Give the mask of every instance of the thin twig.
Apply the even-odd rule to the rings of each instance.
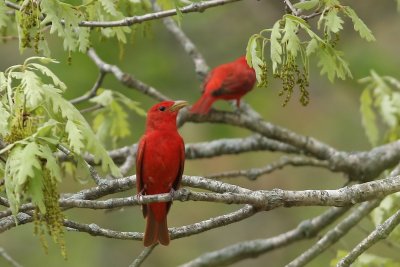
[[[347,267],[351,265],[357,258],[367,250],[374,245],[379,241],[383,239],[386,239],[395,228],[395,227],[399,225],[400,221],[400,209],[396,213],[389,218],[383,223],[377,226],[373,232],[372,232],[355,247],[352,251],[339,261],[336,267]]]
[[[101,86],[105,77],[106,74],[107,73],[101,70],[100,69],[99,75],[94,85],[93,86],[90,91],[83,95],[74,99],[70,100],[70,103],[75,104],[88,100],[96,96],[98,90]]]
[[[320,239],[316,243],[295,259],[284,267],[297,267],[304,266],[308,263],[313,259],[335,243],[339,240],[346,234],[366,216],[375,208],[379,205],[381,199],[377,199],[372,201],[361,204],[359,207],[346,218],[331,230],[329,231]]]
[[[294,7],[290,0],[284,0],[284,2],[289,9],[293,15],[297,16],[299,15],[299,11]]]
[[[90,107],[79,110],[81,114],[82,112],[82,114],[85,113],[92,112],[103,108],[103,106],[99,104],[95,104],[97,105],[94,105]]]
[[[198,234],[212,229],[225,226],[245,219],[250,217],[259,211],[251,206],[247,205],[242,208],[236,211],[226,214],[215,217],[189,225],[184,226],[180,227],[169,228],[170,234],[171,239],[176,239]],[[85,224],[76,222],[69,220],[64,220],[64,226],[79,232],[84,232],[89,234],[93,236],[101,236],[109,238],[119,239],[126,240],[136,240],[141,241],[143,238],[143,233],[135,232],[123,232],[99,227],[98,225],[93,223],[89,224]]]
[[[93,166],[92,166],[87,162],[85,160],[85,163],[87,167],[89,170],[91,176],[97,185],[99,185],[107,182],[107,179],[101,178],[100,176]],[[64,153],[67,157],[71,157],[73,158],[71,151],[64,146],[60,144],[57,145],[58,149]]]
[[[282,156],[280,159],[261,168],[254,168],[246,170],[229,171],[225,172],[218,173],[205,176],[207,178],[217,179],[228,178],[240,177],[242,176],[247,178],[250,180],[256,180],[259,176],[270,173],[277,170],[289,165],[294,166],[310,166],[328,168],[329,170],[329,165],[327,161],[323,161],[311,158],[301,157],[293,156],[295,157]]]
[[[138,146],[134,145],[130,147],[128,156],[126,158],[125,162],[121,165],[120,170],[122,174],[123,175],[127,175],[132,169],[135,164],[136,153],[137,147]]]
[[[118,81],[119,81],[123,84],[129,88],[134,89],[159,101],[168,100],[169,98],[154,88],[134,78],[134,76],[126,73],[122,72],[120,68],[115,65],[112,65],[105,62],[99,57],[93,48],[90,48],[87,52],[87,54],[93,61],[102,72],[107,73],[112,73]]]
[[[5,1],[6,6],[16,10],[19,11],[21,7],[18,5],[10,1],[6,0]]]
[[[156,243],[149,247],[144,248],[142,252],[140,254],[129,266],[130,267],[140,267],[141,265],[144,261],[151,253],[153,250],[158,244],[159,243]]]
[[[21,265],[16,261],[5,251],[3,247],[0,247],[0,256],[2,257],[9,263],[14,267],[22,267],[22,265]]]
[[[83,21],[79,23],[79,26],[84,27],[112,27],[129,26],[147,21],[168,17],[172,16],[177,15],[177,9],[169,9],[171,10],[166,10],[147,14],[139,16],[127,17],[123,19],[114,21]],[[215,7],[239,1],[241,0],[210,0],[208,1],[204,1],[193,3],[184,7],[178,9],[182,13],[202,12],[209,8]]]
[[[209,68],[204,58],[192,41],[191,41],[183,31],[175,22],[172,18],[168,17],[163,19],[163,22],[168,31],[170,31],[173,35],[178,41],[184,49],[186,53],[190,56],[193,62],[195,67],[195,71],[201,81],[205,78],[209,70]],[[160,12],[161,8],[155,3],[153,3],[153,8],[156,12]]]

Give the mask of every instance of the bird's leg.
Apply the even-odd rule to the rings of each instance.
[[[173,197],[174,199],[174,197],[176,194],[176,190],[173,188],[172,187],[169,193],[172,199]]]
[[[234,112],[235,113],[241,115],[239,114],[243,112],[243,111],[240,106],[240,98],[239,98],[237,99],[236,100],[236,106]]]
[[[145,193],[146,189],[146,185],[140,190],[142,191],[140,191],[136,194],[136,198],[139,200],[143,199],[142,198],[142,196],[146,195]]]

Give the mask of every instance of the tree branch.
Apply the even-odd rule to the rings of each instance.
[[[282,127],[272,124],[261,119],[247,114],[218,111],[212,110],[209,114],[205,115],[190,113],[182,113],[179,124],[187,121],[199,123],[202,122],[223,123],[244,128],[262,135],[266,137],[292,146],[300,150],[305,154],[321,160],[327,160],[333,171],[347,173],[350,179],[363,181],[367,181],[372,179],[379,175],[383,170],[393,167],[400,161],[400,140],[371,149],[373,150],[362,152],[347,152],[339,151],[320,141],[314,138],[303,136]]]
[[[83,21],[79,23],[79,26],[84,27],[100,27],[104,28],[109,27],[114,27],[129,26],[147,21],[173,16],[178,14],[176,9],[169,9],[171,10],[166,10],[153,13],[149,13],[144,15],[138,16],[127,17],[123,19],[114,21]],[[241,0],[210,0],[208,1],[204,1],[191,4],[186,6],[179,9],[181,13],[204,12],[206,9],[223,5],[239,1]]]
[[[91,48],[87,51],[87,55],[90,57],[100,70],[101,72],[108,73],[112,73],[115,77],[118,80],[127,87],[134,89],[159,101],[168,100],[169,98],[154,88],[134,78],[134,76],[126,73],[122,72],[120,68],[115,65],[112,65],[105,62],[99,57],[93,48]]]
[[[187,54],[191,57],[195,67],[195,71],[201,81],[205,78],[209,70],[209,68],[202,55],[194,44],[186,35],[182,30],[175,22],[171,17],[167,17],[163,19],[163,22],[168,31],[170,31],[173,35],[178,41],[184,49]],[[159,6],[155,3],[153,3],[153,7],[156,12],[160,12],[161,10]]]
[[[380,204],[381,199],[378,199],[361,204],[354,212],[353,212],[346,218],[335,227],[331,230],[326,233],[321,239],[306,251],[299,256],[284,267],[295,267],[304,266],[317,256],[327,249],[329,247],[335,243],[340,239],[347,233],[375,208]]]
[[[144,261],[151,253],[153,250],[158,244],[158,243],[155,244],[149,247],[144,248],[140,255],[128,266],[131,267],[137,267],[141,266],[141,265]]]
[[[247,205],[242,208],[234,212],[228,214],[222,215],[189,225],[173,228],[169,228],[170,234],[171,239],[181,238],[201,233],[211,229],[220,227],[236,222],[243,220],[251,216],[257,212],[257,209],[249,205]],[[100,227],[96,224],[83,224],[69,220],[64,220],[64,226],[77,231],[82,232],[88,233],[93,236],[100,236],[117,239],[132,240],[143,240],[143,233],[131,232],[121,232],[103,228]]]
[[[5,248],[0,247],[0,256],[2,257],[9,263],[14,267],[22,267],[22,265],[21,265],[10,256],[4,249]]]
[[[219,250],[204,254],[195,259],[180,266],[181,267],[195,267],[206,266],[210,267],[225,266],[250,258],[253,258],[266,253],[275,249],[277,249],[306,238],[311,238],[346,212],[350,208],[346,207],[344,208],[332,208],[317,217],[307,220],[301,222],[295,229],[271,238],[254,240],[238,243]]]
[[[374,245],[379,241],[383,239],[386,239],[395,228],[395,227],[399,225],[400,221],[400,210],[393,215],[383,223],[377,226],[373,232],[372,232],[364,239],[347,255],[338,262],[337,267],[347,267],[351,265],[356,259],[368,249]]]
[[[300,12],[293,6],[290,0],[284,0],[284,2],[289,9],[293,15],[298,16],[299,16]]]
[[[70,100],[70,103],[75,104],[88,100],[96,96],[98,90],[101,86],[105,77],[106,74],[107,73],[101,70],[100,69],[99,75],[94,85],[93,86],[90,91],[83,95],[74,99]]]
[[[308,166],[321,167],[329,169],[329,165],[327,161],[316,160],[316,159],[297,156],[291,157],[286,156],[282,156],[280,159],[261,168],[254,168],[246,170],[229,171],[225,172],[218,173],[206,176],[206,178],[216,179],[231,178],[238,177],[242,176],[247,178],[250,180],[256,180],[260,176],[266,174],[271,173],[276,170],[281,169],[287,165],[296,166]]]

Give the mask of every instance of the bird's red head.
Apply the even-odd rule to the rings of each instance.
[[[177,101],[164,101],[157,104],[153,106],[148,110],[147,117],[147,130],[163,130],[167,128],[176,127],[176,121],[177,115],[180,109],[190,104],[185,101],[179,100]]]
[[[237,57],[236,61],[242,64],[246,64],[248,67],[246,56],[242,56],[238,58]]]

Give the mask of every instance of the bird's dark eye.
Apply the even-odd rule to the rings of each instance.
[[[161,111],[165,111],[166,109],[166,107],[164,106],[160,106],[159,109]]]

